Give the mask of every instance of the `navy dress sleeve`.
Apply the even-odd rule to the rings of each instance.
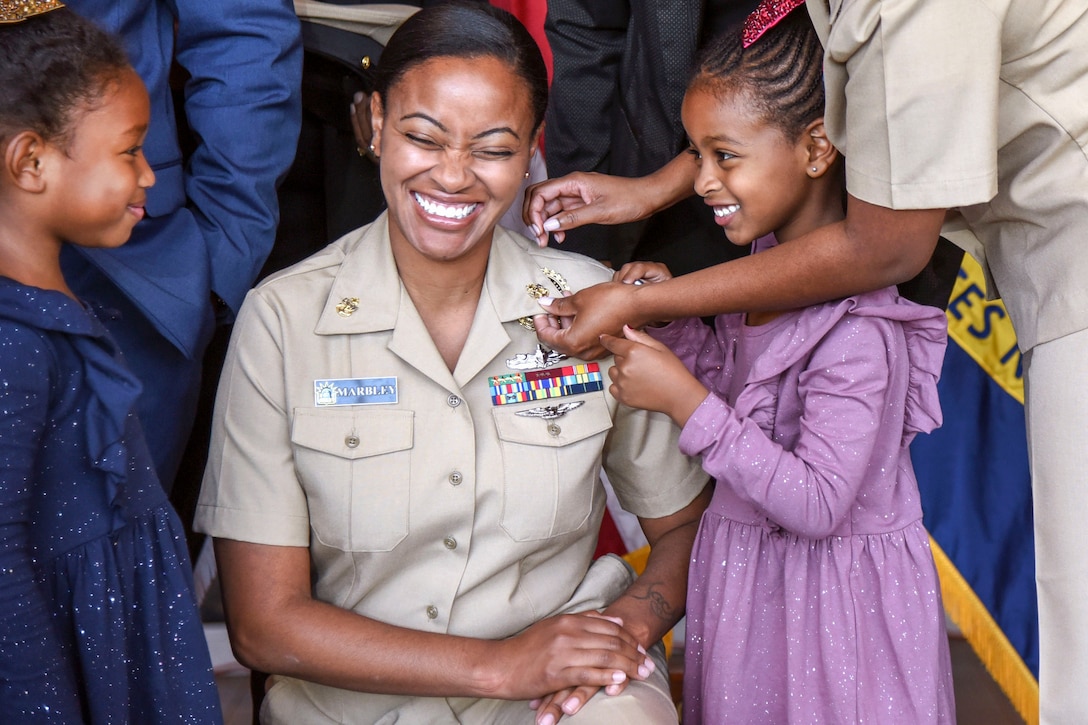
[[[0,442],[0,556],[0,723],[68,723],[81,721],[72,660],[66,655],[52,617],[53,608],[46,586],[36,576],[32,557],[30,535],[35,463],[48,417],[51,384],[57,378],[53,358],[40,333],[12,321],[0,320]]]

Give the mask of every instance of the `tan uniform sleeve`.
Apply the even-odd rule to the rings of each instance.
[[[284,366],[279,337],[280,320],[258,292],[250,292],[238,316],[218,389],[209,459],[197,508],[195,529],[213,536],[263,544],[291,546],[308,546],[310,542],[309,515],[305,496],[295,474],[290,435],[290,417],[285,407]]]
[[[894,209],[950,208],[989,201],[997,192],[998,108],[1002,20],[991,5],[977,0],[911,0],[896,3],[864,0],[809,0],[809,9],[825,43],[825,71],[828,96],[826,119],[830,136],[846,157],[848,190],[856,197],[871,203]]]
[[[624,509],[642,518],[659,518],[676,512],[691,502],[704,489],[709,477],[702,469],[698,459],[689,457],[680,452],[678,444],[679,428],[666,416],[660,413],[637,410],[620,404],[605,451],[604,468],[620,502]]]

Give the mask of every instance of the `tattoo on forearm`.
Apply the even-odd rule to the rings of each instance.
[[[663,593],[658,588],[658,584],[654,583],[648,585],[645,593],[634,594],[633,598],[646,601],[654,615],[665,621],[671,621],[676,615],[676,610]]]

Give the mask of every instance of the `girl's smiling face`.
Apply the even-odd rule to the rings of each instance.
[[[496,223],[515,200],[537,140],[529,92],[524,80],[493,56],[469,58],[443,57],[430,59],[408,70],[390,89],[383,100],[376,93],[372,102],[374,145],[380,157],[381,180],[388,207],[390,236],[395,251],[411,249],[428,259],[448,262],[475,251],[486,255]]]
[[[146,191],[154,182],[154,175],[143,154],[142,145],[149,124],[150,106],[145,86],[133,70],[127,68],[118,79],[110,82],[103,95],[92,107],[75,112],[67,142],[46,144],[42,167],[48,174],[48,188],[51,195],[53,234],[58,238],[89,247],[116,247],[127,241],[135,225],[145,215]]]
[[[783,242],[821,225],[826,212],[824,199],[813,193],[811,169],[813,151],[808,131],[795,140],[789,139],[782,129],[766,122],[750,102],[746,91],[720,93],[698,85],[686,94],[682,108],[683,123],[691,143],[691,151],[698,166],[695,190],[713,210],[716,220],[733,244],[745,245],[772,232]]]

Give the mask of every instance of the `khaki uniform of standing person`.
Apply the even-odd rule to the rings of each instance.
[[[526,285],[538,285],[554,295],[565,280],[574,290],[610,278],[609,270],[585,257],[534,246],[527,240],[497,227],[475,321],[455,370],[449,371],[399,279],[384,214],[373,224],[347,235],[317,255],[267,280],[248,296],[237,322],[219,393],[210,461],[197,514],[197,528],[215,537],[310,549],[316,598],[380,621],[413,629],[488,639],[507,638],[548,615],[603,607],[627,588],[634,576],[623,561],[608,556],[590,565],[606,497],[598,476],[604,467],[623,506],[641,517],[662,517],[685,507],[708,481],[697,462],[678,453],[676,428],[666,417],[622,406],[607,393],[610,358],[578,369],[574,380],[555,379],[556,369],[588,365],[577,359],[553,360],[519,319],[540,312]],[[285,677],[273,677],[262,711],[263,722],[302,723],[349,722],[532,722],[535,713],[522,701],[410,697],[353,692]],[[676,721],[662,662],[647,682],[632,682],[622,696],[596,695],[571,722],[644,722],[648,711]],[[562,395],[520,403],[492,386],[514,384],[513,376],[547,378]]]
[[[931,2],[883,3],[870,0],[808,0],[808,8],[826,48],[827,126],[830,137],[846,157],[848,189],[856,198],[891,209],[952,208],[943,233],[982,262],[991,294],[1003,298],[1017,332],[1026,374],[1026,410],[1033,485],[1041,647],[1040,680],[1041,720],[1046,723],[1088,723],[1088,562],[1083,517],[1088,508],[1088,153],[1088,4],[1082,0],[990,0],[985,2]]]

